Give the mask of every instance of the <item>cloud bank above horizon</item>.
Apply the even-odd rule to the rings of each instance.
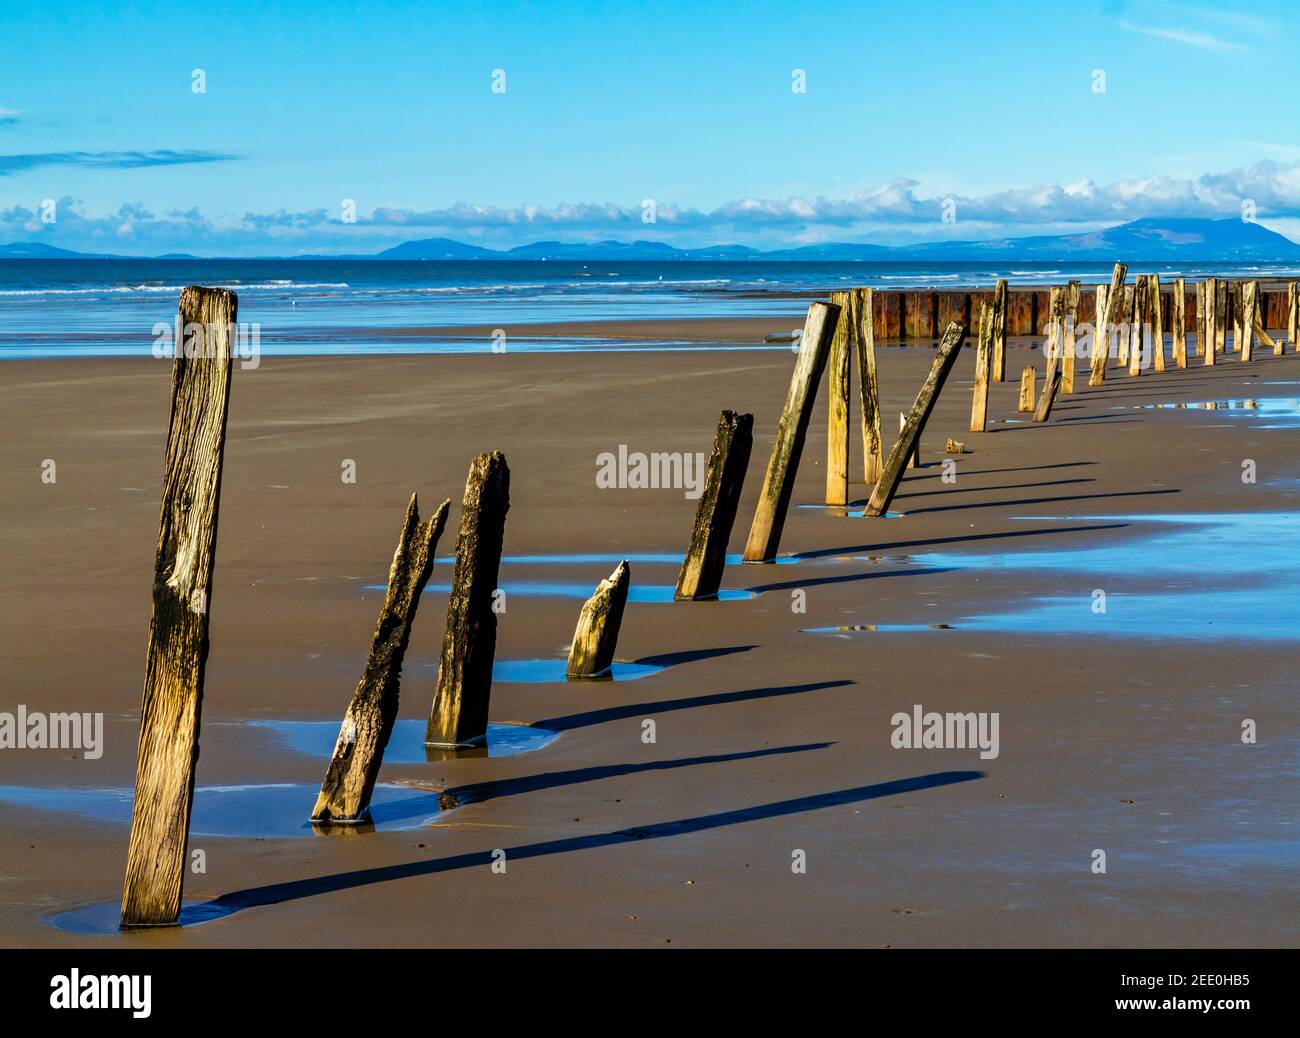
[[[1235,218],[1250,204],[1260,221],[1284,233],[1300,226],[1300,164],[1265,160],[1219,173],[1207,173],[1194,180],[1164,176],[1120,180],[1102,187],[1091,180],[1013,188],[979,196],[918,194],[919,181],[903,177],[841,197],[739,198],[707,211],[661,199],[645,199],[635,204],[591,203],[500,207],[463,203],[426,210],[378,206],[365,215],[343,199],[336,208],[209,215],[195,207],[158,213],[135,201],[122,204],[115,212],[91,216],[75,197],[54,200],[53,215],[18,204],[0,211],[0,239],[40,241],[73,250],[147,255],[168,252],[235,255],[370,252],[416,238],[448,237],[493,248],[507,248],[540,239],[591,240],[609,238],[662,240],[685,248],[732,242],[766,248],[830,241],[868,240],[886,244],[1084,231],[1146,217]],[[227,161],[238,157],[210,152],[71,153],[74,162],[125,166]],[[0,176],[12,160],[31,161],[42,156],[0,156]]]

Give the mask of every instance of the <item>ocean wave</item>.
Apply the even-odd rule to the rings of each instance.
[[[142,284],[132,286],[106,286],[71,288],[0,289],[0,297],[77,296],[121,294],[140,294],[179,293],[187,285],[177,284]],[[349,283],[326,283],[282,281],[278,280],[248,284],[228,281],[217,283],[214,287],[225,288],[238,291],[256,290],[305,289],[350,289]]]

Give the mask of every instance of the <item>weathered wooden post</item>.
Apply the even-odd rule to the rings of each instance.
[[[1026,413],[1033,412],[1035,408],[1036,388],[1036,369],[1033,365],[1023,367],[1021,376],[1018,409],[1019,413]]]
[[[743,557],[746,562],[771,562],[776,555],[816,394],[816,387],[826,363],[840,310],[837,305],[815,302],[809,307],[797,360]]]
[[[1296,345],[1300,338],[1300,282],[1292,281],[1288,283],[1288,337],[1293,345],[1293,352],[1296,352]]]
[[[1148,277],[1149,300],[1147,315],[1152,328],[1152,335],[1154,371],[1162,374],[1165,370],[1162,296],[1159,275],[1153,274]]]
[[[683,560],[674,596],[678,600],[696,600],[717,596],[725,565],[726,550],[734,522],[752,448],[752,415],[723,410],[719,419],[701,498],[697,507],[689,548]]]
[[[857,296],[851,291],[830,292],[831,302],[841,308],[832,338],[827,370],[829,405],[825,504],[842,506],[847,503],[848,483],[849,431],[850,356],[857,333],[858,315],[856,311]]]
[[[1249,362],[1252,358],[1255,326],[1258,321],[1258,309],[1259,303],[1258,282],[1239,282],[1236,333],[1241,362]]]
[[[1203,352],[1207,337],[1206,326],[1206,283],[1202,281],[1196,284],[1196,343],[1191,355],[1195,356]]]
[[[1215,323],[1215,341],[1216,353],[1226,353],[1228,316],[1230,304],[1230,282],[1222,282],[1215,278],[1216,294]]]
[[[1122,288],[1127,274],[1127,266],[1122,263],[1116,263],[1113,269],[1111,283],[1104,296],[1104,305],[1099,326],[1094,333],[1089,386],[1094,387],[1103,385],[1110,341],[1110,330],[1123,302]],[[1098,308],[1103,306],[1102,296],[1098,296]]]
[[[873,490],[863,516],[877,517],[885,515],[902,480],[908,457],[915,451],[923,429],[937,401],[938,396],[955,362],[966,337],[966,328],[953,321],[946,330],[929,373],[908,415],[903,429],[886,462],[880,479]]]
[[[1045,352],[1048,356],[1044,389],[1032,418],[1034,422],[1041,423],[1047,421],[1059,391],[1061,382],[1060,374],[1062,361],[1063,347],[1064,297],[1062,289],[1054,286],[1050,289],[1047,337],[1045,343]]]
[[[603,676],[611,668],[630,584],[630,564],[626,559],[621,561],[609,578],[603,579],[581,610],[568,658],[567,676],[571,678],[589,678]]]
[[[878,479],[883,463],[883,456],[876,362],[874,346],[874,297],[872,288],[856,289],[860,319],[857,347],[865,483],[872,487]]]
[[[433,568],[435,550],[452,502],[447,498],[428,521],[420,522],[417,495],[412,494],[390,568],[385,598],[373,635],[366,667],[345,713],[336,744],[310,819],[315,824],[354,824],[367,821],[373,789],[398,711],[401,671],[411,629],[426,584]]]
[[[509,470],[503,453],[495,451],[478,455],[471,464],[463,497],[456,558],[451,581],[446,625],[435,691],[425,737],[426,746],[461,747],[480,744],[486,736],[496,638],[496,592],[506,516],[509,508]]]
[[[1072,279],[1066,287],[1065,308],[1064,350],[1062,360],[1062,391],[1067,394],[1073,394],[1077,346],[1076,332],[1081,293],[1081,282]]]
[[[993,321],[992,308],[987,304],[981,304],[978,342],[977,346],[970,426],[970,432],[984,432],[986,428],[988,393],[993,343]]]
[[[1129,337],[1129,347],[1128,356],[1130,376],[1139,376],[1146,365],[1145,346],[1143,339],[1143,317],[1149,297],[1148,282],[1149,275],[1140,275],[1135,278],[1135,284],[1130,288],[1126,288],[1126,301],[1129,307],[1127,324]]]
[[[1240,351],[1243,338],[1242,320],[1244,312],[1244,282],[1237,281],[1230,283],[1230,289],[1229,302],[1231,310],[1232,336],[1231,351],[1235,352]]]
[[[199,736],[220,491],[231,376],[231,340],[237,316],[237,295],[227,290],[190,286],[181,291],[178,325],[185,330],[185,341],[176,343],[150,623],[142,701],[134,804],[120,920],[122,928],[174,925],[179,919]]]
[[[1173,308],[1171,316],[1174,360],[1177,368],[1186,370],[1187,364],[1186,294],[1185,279],[1181,277],[1175,279],[1173,285]]]
[[[992,378],[994,382],[1001,383],[1005,378],[1008,307],[1008,283],[1006,279],[998,279],[995,286],[993,301],[993,347]]]
[[[1223,312],[1220,306],[1218,281],[1215,277],[1205,278],[1204,287],[1205,303],[1203,324],[1205,332],[1204,365],[1213,366],[1217,363],[1219,315]]]

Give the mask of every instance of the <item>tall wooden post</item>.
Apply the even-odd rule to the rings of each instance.
[[[840,310],[837,305],[814,302],[809,307],[797,360],[743,558],[747,562],[771,562],[776,555],[816,394],[816,387],[826,363]]]
[[[1237,335],[1241,361],[1246,362],[1252,360],[1255,326],[1258,321],[1259,295],[1259,287],[1258,282],[1251,281],[1239,283],[1238,311],[1237,326],[1240,330]]]
[[[479,455],[472,461],[463,497],[456,560],[452,576],[446,624],[434,697],[426,730],[426,745],[441,747],[475,746],[486,737],[496,637],[496,592],[506,516],[508,511],[510,474],[504,455],[496,451]]]
[[[426,584],[433,568],[435,550],[452,502],[445,499],[428,522],[420,522],[417,496],[412,494],[390,568],[385,598],[373,635],[366,667],[347,709],[311,818],[315,824],[354,824],[368,820],[371,796],[398,711],[401,671],[411,629]]]
[[[1152,328],[1152,335],[1154,371],[1162,374],[1166,369],[1165,361],[1161,286],[1158,274],[1151,274],[1148,280],[1149,302],[1147,315]]]
[[[993,346],[992,379],[999,384],[1005,380],[1005,374],[1008,310],[1008,283],[1006,279],[998,279],[995,286],[993,301]]]
[[[864,481],[867,486],[873,486],[879,477],[883,462],[883,455],[876,361],[874,346],[874,292],[870,287],[854,290],[858,296],[859,324],[857,348],[864,468]]]
[[[1104,299],[1104,309],[1099,327],[1094,334],[1089,385],[1095,387],[1104,384],[1106,362],[1109,351],[1110,330],[1116,319],[1123,301],[1122,289],[1127,273],[1127,266],[1122,263],[1116,263],[1113,269],[1111,282]]]
[[[142,702],[134,804],[120,921],[123,928],[172,925],[179,919],[199,736],[220,489],[231,376],[231,336],[237,317],[237,296],[231,291],[190,286],[181,291],[178,324],[186,330],[186,341],[177,343],[172,372],[171,408],[162,487],[160,524]]]
[[[850,358],[858,328],[857,295],[846,290],[830,293],[831,302],[841,308],[831,343],[827,373],[829,406],[825,503],[829,505],[846,505],[848,497]]]
[[[982,432],[986,431],[987,408],[993,336],[993,321],[992,308],[986,304],[981,304],[978,342],[977,346],[970,425],[970,432]]]
[[[1043,392],[1033,416],[1033,421],[1039,423],[1047,421],[1060,388],[1063,352],[1064,298],[1063,289],[1054,286],[1050,289],[1049,302],[1048,335],[1045,345],[1045,352],[1048,358],[1046,368],[1046,378]]]
[[[1232,329],[1232,340],[1231,347],[1233,352],[1240,352],[1242,348],[1243,336],[1243,327],[1245,282],[1237,281],[1230,284],[1230,298]]]
[[[1077,346],[1076,333],[1081,293],[1081,282],[1073,280],[1066,285],[1065,310],[1064,349],[1062,359],[1062,391],[1067,394],[1073,394]]]
[[[1300,340],[1300,282],[1292,281],[1288,284],[1287,294],[1288,306],[1288,337],[1292,344],[1293,352],[1297,352],[1297,344]]]
[[[611,669],[630,584],[630,565],[627,559],[621,561],[609,578],[603,579],[581,610],[568,658],[567,676],[571,678],[591,678],[603,676]]]
[[[1221,312],[1219,304],[1218,279],[1210,277],[1204,280],[1204,319],[1202,323],[1205,333],[1204,356],[1204,365],[1213,366],[1217,363],[1218,337],[1218,319]]]
[[[1187,364],[1186,292],[1185,279],[1180,277],[1173,281],[1173,308],[1171,316],[1174,360],[1177,368],[1186,370]]]
[[[753,416],[724,410],[719,419],[702,494],[697,509],[690,543],[679,574],[674,597],[679,600],[693,600],[715,597],[719,589],[725,565],[726,550],[734,522],[751,452]]]
[[[1143,335],[1144,316],[1149,299],[1149,275],[1140,275],[1136,277],[1129,301],[1128,325],[1130,346],[1129,351],[1129,376],[1139,376],[1148,361]]]
[[[863,516],[878,517],[886,513],[901,483],[908,457],[915,451],[924,427],[937,401],[938,396],[955,362],[966,337],[966,328],[953,321],[948,327],[941,342],[929,373],[907,417],[906,423],[885,464],[881,478],[873,490]]]
[[[1228,315],[1231,300],[1230,293],[1231,283],[1216,279],[1215,339],[1216,353],[1221,354],[1226,354]]]
[[[1023,413],[1033,412],[1035,408],[1036,386],[1036,368],[1031,365],[1022,368],[1018,405],[1018,412]]]

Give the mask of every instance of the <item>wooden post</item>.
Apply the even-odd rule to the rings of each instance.
[[[176,343],[150,624],[142,702],[134,803],[120,922],[123,928],[175,925],[179,918],[199,735],[220,488],[231,376],[231,335],[237,316],[237,296],[231,291],[190,286],[182,291],[179,303],[179,326],[202,331]],[[191,342],[203,347],[186,357]]]
[[[1149,296],[1148,285],[1148,275],[1138,275],[1131,289],[1126,289],[1126,296],[1129,307],[1128,314],[1129,350],[1129,376],[1140,376],[1146,361],[1143,337],[1143,316]]]
[[[1232,332],[1231,351],[1236,352],[1240,351],[1243,339],[1243,333],[1242,320],[1244,312],[1244,289],[1245,283],[1239,281],[1230,283],[1230,297]]]
[[[630,583],[630,564],[626,559],[621,561],[609,578],[603,579],[581,610],[568,658],[567,676],[571,678],[589,678],[603,676],[611,668]]]
[[[873,487],[879,477],[883,462],[883,456],[876,362],[874,346],[874,294],[871,288],[857,289],[859,314],[859,331],[857,339],[857,351],[861,412],[864,467],[864,482]]]
[[[816,387],[826,363],[840,311],[837,305],[815,302],[809,307],[795,367],[757,507],[743,556],[745,562],[771,562],[776,555],[816,394]]]
[[[1288,283],[1288,337],[1292,344],[1293,352],[1297,351],[1296,345],[1300,340],[1300,282],[1292,281]]]
[[[1203,352],[1206,339],[1206,325],[1205,321],[1206,311],[1206,283],[1202,281],[1197,283],[1196,288],[1196,343],[1191,355],[1195,356]]]
[[[1187,364],[1186,294],[1185,278],[1175,278],[1173,285],[1173,309],[1171,314],[1174,362],[1177,368],[1186,370]]]
[[[697,509],[689,548],[683,561],[674,596],[678,600],[694,600],[715,597],[719,589],[725,565],[726,550],[734,522],[752,448],[752,415],[723,410],[719,418],[702,494]]]
[[[1163,373],[1166,369],[1164,347],[1163,318],[1161,286],[1158,274],[1153,274],[1148,277],[1149,301],[1147,315],[1152,328],[1152,355],[1155,373]]]
[[[1220,281],[1214,277],[1214,353],[1220,354],[1227,353],[1227,308],[1229,308],[1229,290],[1231,286],[1231,281]]]
[[[1036,369],[1033,365],[1023,367],[1021,377],[1018,409],[1019,413],[1028,413],[1034,411],[1036,394]]]
[[[846,505],[848,497],[850,356],[857,333],[857,294],[847,291],[837,291],[830,294],[831,302],[841,308],[832,338],[827,373],[829,406],[825,503],[829,505]]]
[[[993,301],[993,345],[992,376],[993,382],[1000,383],[1004,381],[1005,375],[1008,310],[1008,283],[1006,279],[998,279],[995,286]]]
[[[1048,332],[1045,344],[1045,351],[1048,357],[1044,389],[1039,401],[1032,420],[1039,423],[1047,421],[1060,388],[1063,347],[1064,294],[1062,289],[1054,286],[1050,290],[1049,303]]]
[[[985,432],[986,426],[989,381],[993,341],[993,321],[992,308],[982,303],[980,313],[979,334],[976,357],[970,425],[970,432]]]
[[[1205,365],[1212,366],[1216,365],[1218,316],[1219,312],[1218,287],[1217,278],[1205,278],[1204,287],[1204,318],[1202,324],[1205,334],[1203,352]]]
[[[496,638],[496,603],[495,598],[509,497],[510,473],[503,453],[495,451],[478,455],[471,464],[463,497],[456,560],[452,577],[446,624],[434,697],[426,730],[426,745],[441,747],[473,746],[482,742],[486,736]]]
[[[1258,282],[1239,282],[1236,327],[1236,337],[1241,361],[1246,362],[1251,361],[1253,354],[1253,343],[1255,326],[1258,320],[1259,299]]]
[[[1073,395],[1077,345],[1076,332],[1081,293],[1081,282],[1072,279],[1066,287],[1065,308],[1064,350],[1062,360],[1062,392]]]
[[[876,517],[885,515],[902,480],[907,459],[914,451],[919,443],[921,433],[937,401],[938,396],[957,358],[966,336],[966,327],[954,322],[949,324],[941,342],[929,373],[907,417],[904,427],[885,464],[881,478],[873,490],[863,516]]]
[[[310,819],[315,824],[357,824],[368,820],[370,801],[399,705],[401,671],[411,629],[426,584],[433,568],[435,550],[452,502],[445,499],[428,522],[420,522],[417,496],[412,494],[390,568],[385,598],[373,635],[366,667],[345,713],[340,732]]]
[[[1110,330],[1120,309],[1123,294],[1121,290],[1127,273],[1127,266],[1122,263],[1115,263],[1113,270],[1110,285],[1104,296],[1104,310],[1102,310],[1100,326],[1094,331],[1093,348],[1089,385],[1095,387],[1104,384],[1106,360],[1109,352]],[[1102,298],[1099,294],[1098,308],[1103,307]]]

